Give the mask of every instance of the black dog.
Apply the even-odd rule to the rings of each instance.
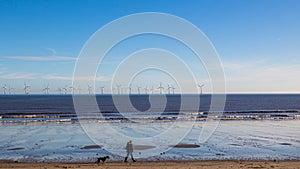
[[[109,156],[105,156],[103,157],[97,158],[96,164],[97,162],[98,166],[102,160],[102,165],[104,165],[107,160],[111,158]]]

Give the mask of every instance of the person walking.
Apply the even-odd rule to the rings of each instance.
[[[124,160],[124,162],[129,162],[127,160],[129,155],[130,155],[133,162],[137,162],[136,161],[134,158],[132,152],[133,154],[133,145],[131,139],[129,142],[128,140],[126,147],[127,155]]]

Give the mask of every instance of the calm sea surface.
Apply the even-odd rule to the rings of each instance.
[[[17,114],[28,113],[66,113],[75,114],[73,100],[71,95],[2,95],[0,98],[0,114],[13,113]],[[259,111],[297,110],[300,110],[300,94],[232,94],[226,96],[226,105],[224,111],[226,112],[230,112]],[[102,112],[117,112],[111,95],[97,95],[96,97],[99,107]],[[149,101],[149,95],[132,95],[130,98],[132,104],[138,111],[147,111],[151,105]],[[182,95],[166,95],[167,102],[165,112],[173,112],[179,111],[181,103]],[[200,97],[200,104],[199,111],[208,111],[210,106],[211,99],[211,95],[203,95],[201,96],[191,95],[191,97]],[[91,97],[89,96],[79,96],[82,97]],[[155,100],[155,97],[160,97],[161,96],[153,96]],[[118,97],[126,97],[124,96],[115,96]]]

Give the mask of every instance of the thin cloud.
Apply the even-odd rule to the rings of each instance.
[[[78,59],[74,57],[64,56],[4,56],[1,58],[12,59],[18,60],[31,61],[71,61],[73,60],[74,61]]]
[[[43,79],[50,80],[66,80],[68,81],[72,80],[72,77],[67,76],[53,75],[46,75],[42,77]]]
[[[5,73],[0,73],[0,79],[38,79],[53,80],[57,80],[72,81],[73,79],[73,76],[52,75],[51,74],[43,75],[35,73],[9,73],[3,74]],[[106,76],[96,76],[98,77],[90,76],[83,76],[81,77],[77,77],[73,80],[83,81],[104,81],[110,81],[110,77]]]
[[[267,92],[271,93],[278,92],[288,93],[292,93],[296,91],[299,91],[300,79],[297,78],[300,70],[300,64],[288,65],[271,64],[260,65],[252,64],[254,65],[249,64],[245,65],[237,64],[237,66],[231,66],[236,64],[233,64],[227,69],[225,69],[226,79],[228,88],[228,92],[232,93],[242,93],[246,92],[259,93]],[[228,72],[233,70],[235,72]]]
[[[96,76],[98,77],[90,76],[86,76],[82,77],[77,77],[73,80],[86,81],[94,81],[92,80],[101,81],[109,81],[110,79],[109,77],[103,76]],[[50,80],[61,80],[72,81],[73,79],[73,77],[72,76],[68,76],[52,75],[46,75],[42,77],[43,79]]]
[[[32,73],[10,73],[8,74],[0,74],[0,78],[5,79],[36,79],[38,74]]]

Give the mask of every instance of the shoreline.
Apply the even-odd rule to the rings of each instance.
[[[66,112],[42,112],[38,113],[14,112],[9,112],[2,114],[0,112],[0,123],[6,124],[13,123],[11,124],[24,123],[77,123],[80,121],[93,121],[101,123],[130,122],[137,120],[161,122],[173,122],[177,120],[184,121],[206,121],[207,119],[214,120],[226,121],[239,120],[300,120],[300,110],[257,110],[255,111],[241,111],[207,112],[203,111],[193,112],[186,111],[180,112],[162,112],[164,113],[156,112],[149,112],[149,114],[145,113],[128,112],[126,113],[129,117],[124,117],[121,113],[117,112],[113,112],[101,113],[100,112],[88,113],[85,115],[79,115],[74,113]]]
[[[202,161],[162,161],[154,162],[156,161],[146,162],[138,162],[134,163],[130,162],[126,163],[120,162],[112,162],[108,161],[105,165],[98,165],[94,163],[84,163],[56,162],[45,163],[43,162],[16,162],[18,163],[5,161],[0,161],[0,168],[16,168],[33,169],[37,169],[44,168],[42,169],[75,168],[87,169],[100,168],[104,168],[108,169],[117,168],[123,169],[128,168],[138,168],[142,169],[159,168],[164,168],[168,169],[175,168],[179,169],[192,168],[190,169],[197,168],[226,168],[224,169],[231,168],[288,168],[295,169],[300,168],[300,160],[295,160],[273,161],[251,161],[219,160],[206,160]]]

